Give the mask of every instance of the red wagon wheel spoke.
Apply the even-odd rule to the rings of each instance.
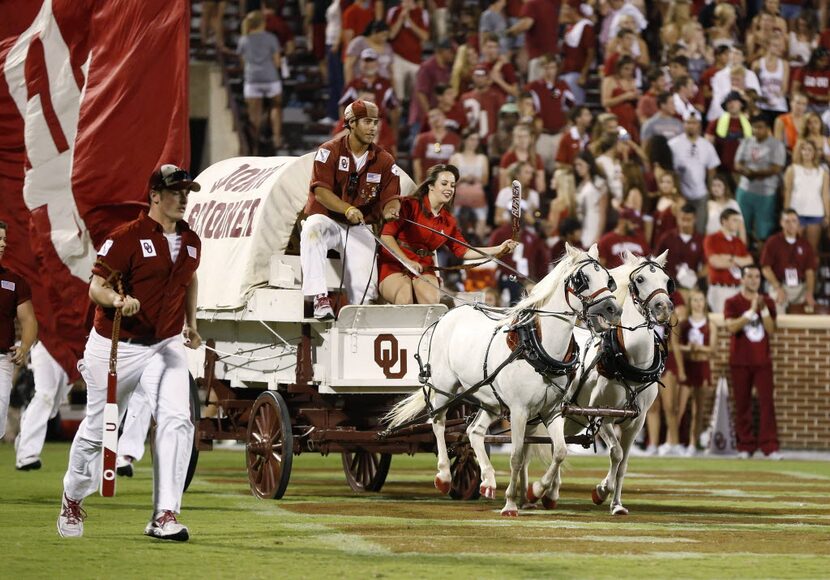
[[[364,449],[359,449],[352,452],[343,452],[342,457],[344,470],[348,484],[353,491],[360,492],[375,492],[380,491],[386,479],[391,461],[391,454],[370,452]]]
[[[252,407],[247,436],[247,463],[252,493],[258,498],[280,499],[284,493],[289,480],[294,449],[291,420],[286,403],[281,394],[271,391],[267,391],[259,396]]]

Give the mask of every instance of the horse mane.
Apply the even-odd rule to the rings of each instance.
[[[565,279],[571,274],[578,261],[583,258],[584,252],[579,252],[576,260],[572,255],[566,254],[557,264],[552,271],[547,274],[543,279],[536,284],[529,294],[515,305],[507,310],[505,316],[505,321],[511,321],[522,309],[536,308],[541,306],[548,301],[556,290],[563,284]]]

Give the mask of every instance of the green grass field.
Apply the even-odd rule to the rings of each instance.
[[[0,446],[0,545],[2,549],[1,578],[195,577],[204,578],[388,578],[417,577],[494,578],[517,577],[619,578],[623,577],[706,578],[830,578],[830,463],[824,462],[632,458],[623,498],[632,515],[612,519],[606,506],[593,506],[589,492],[606,471],[606,458],[576,457],[569,459],[560,504],[556,511],[523,510],[519,519],[504,519],[498,514],[503,501],[458,502],[438,496],[431,483],[435,466],[433,456],[396,456],[382,494],[355,495],[345,484],[339,456],[296,456],[291,482],[283,501],[259,501],[249,494],[242,452],[220,450],[202,453],[196,477],[184,500],[183,522],[190,527],[192,538],[187,544],[161,543],[141,535],[151,510],[151,467],[146,457],[133,480],[121,478],[116,499],[88,498],[85,537],[76,541],[58,537],[55,526],[69,445],[55,444],[46,446],[41,472],[15,472],[12,446]],[[501,498],[507,477],[507,456],[495,456]]]

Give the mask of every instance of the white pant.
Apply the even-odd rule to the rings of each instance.
[[[119,439],[117,455],[122,456],[131,456],[136,462],[142,459],[145,449],[145,443],[152,415],[152,408],[143,388],[140,384],[130,397],[124,422],[122,433]]]
[[[303,276],[302,285],[303,295],[314,296],[327,293],[327,289],[325,273],[327,252],[332,249],[337,251],[344,261],[343,284],[351,304],[360,304],[365,291],[365,303],[377,298],[377,271],[374,266],[375,240],[367,227],[363,225],[345,226],[320,213],[307,217],[301,227],[300,245],[301,267]]]
[[[543,70],[542,61],[542,56],[528,60],[528,78],[527,82],[530,83],[541,78]]]
[[[410,100],[415,98],[414,93],[416,78],[420,65],[409,61],[395,54],[393,60],[392,82],[395,93],[399,101]],[[423,112],[424,119],[427,112]]]
[[[559,146],[561,139],[561,133],[554,135],[543,133],[537,137],[536,146],[536,151],[542,160],[545,171],[549,174],[553,174],[555,170],[556,157],[558,152]]]
[[[710,285],[707,292],[707,299],[711,313],[722,313],[724,309],[725,303],[728,299],[739,293],[741,288],[740,285],[732,286],[728,286]]]
[[[14,366],[11,359],[12,355],[10,352],[4,355],[0,355],[0,441],[5,434],[7,417],[9,407],[10,397],[12,386],[12,378]]]
[[[192,446],[194,427],[190,418],[189,375],[182,337],[177,335],[152,346],[119,343],[117,369],[118,376],[117,399],[121,421],[130,397],[140,382],[156,420],[154,471],[154,512],[165,510],[179,512]],[[102,436],[102,415],[105,406],[110,346],[110,341],[92,330],[82,359],[77,365],[87,385],[87,414],[79,428],[71,447],[68,469],[64,478],[64,492],[69,498],[80,500],[94,493],[100,483]]]
[[[17,468],[39,460],[45,439],[48,421],[55,417],[62,403],[72,386],[67,374],[42,343],[38,341],[31,350],[31,365],[34,377],[35,389],[34,395],[21,417],[20,432],[16,441],[16,462]]]

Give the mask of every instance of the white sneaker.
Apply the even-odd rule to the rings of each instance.
[[[645,456],[653,456],[657,455],[658,451],[657,447],[654,445],[648,445],[643,452],[644,457]]]
[[[321,321],[334,319],[334,312],[331,301],[328,295],[322,294],[315,297],[313,305],[314,307],[314,312],[313,314],[314,318]]]
[[[693,457],[697,455],[698,451],[695,445],[691,444],[685,448],[685,456],[689,457]]]
[[[783,455],[778,451],[774,451],[770,453],[765,455],[765,459],[777,461],[779,461],[783,459]]]
[[[159,539],[177,541],[187,541],[189,538],[188,528],[178,522],[174,513],[169,510],[165,510],[156,514],[155,518],[148,523],[143,534]]]
[[[118,476],[133,477],[134,472],[132,462],[133,464],[133,458],[129,456],[118,456],[116,464],[116,472]]]
[[[749,459],[752,457],[752,453],[751,453],[747,451],[742,451],[738,453],[738,458],[744,460]]]
[[[657,454],[662,457],[665,456],[669,456],[674,454],[674,446],[666,442],[657,448]]]
[[[68,498],[64,493],[62,503],[62,509],[57,522],[57,529],[61,537],[83,537],[83,522],[88,516],[81,506],[82,500],[76,501]]]

